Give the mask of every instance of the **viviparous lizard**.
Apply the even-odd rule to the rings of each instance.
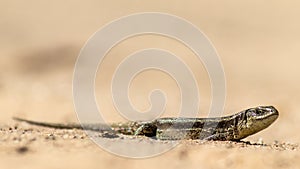
[[[268,127],[278,118],[279,114],[276,108],[272,106],[259,106],[254,108],[250,108],[229,116],[210,118],[191,118],[177,117],[159,118],[152,121],[148,121],[117,123],[111,124],[110,126],[103,124],[75,124],[51,123],[28,120],[16,117],[12,118],[15,120],[28,123],[34,125],[62,129],[80,129],[104,132],[109,132],[118,133],[126,135],[138,135],[150,137],[161,140],[177,140],[190,139],[213,140],[226,140],[237,141],[256,133]]]

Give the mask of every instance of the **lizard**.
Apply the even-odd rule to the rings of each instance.
[[[159,118],[151,121],[134,121],[122,123],[114,123],[109,126],[105,124],[81,124],[71,123],[67,124],[59,123],[51,123],[34,121],[16,117],[13,117],[14,120],[40,126],[62,129],[79,129],[103,132],[112,131],[112,132],[127,135],[133,135],[138,136],[138,135],[150,137],[161,140],[176,140],[191,139],[210,140],[233,141],[238,141],[256,133],[268,127],[278,118],[279,114],[278,110],[272,106],[257,106],[259,107],[249,108],[232,115],[220,117],[206,118],[196,118],[174,117]]]

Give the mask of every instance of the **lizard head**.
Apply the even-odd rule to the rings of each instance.
[[[243,120],[243,124],[245,124],[241,126],[240,131],[241,137],[247,136],[258,132],[266,128],[272,124],[278,117],[279,115],[278,111],[275,107],[271,106],[260,106],[258,107],[252,108],[245,110],[245,120]]]

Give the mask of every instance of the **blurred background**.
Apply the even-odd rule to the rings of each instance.
[[[63,122],[77,121],[73,105],[72,88],[73,69],[80,50],[89,38],[99,29],[113,20],[131,14],[141,12],[162,12],[172,14],[183,18],[192,23],[205,33],[217,50],[226,75],[227,93],[224,114],[231,114],[249,107],[261,105],[273,105],[279,109],[280,117],[272,127],[250,138],[255,139],[262,137],[266,140],[281,140],[299,142],[300,136],[297,132],[300,128],[299,122],[300,78],[299,64],[300,60],[300,24],[299,20],[300,12],[300,3],[296,1],[284,1],[275,0],[271,2],[257,0],[245,1],[232,0],[226,1],[182,1],[178,0],[168,1],[153,0],[149,1],[126,0],[118,1],[103,1],[89,0],[84,2],[76,0],[59,1],[31,0],[24,1],[10,0],[0,0],[0,122],[6,124],[12,123],[11,116],[19,116],[37,120]],[[106,56],[98,71],[96,82],[96,96],[107,121],[111,122],[123,120],[113,106],[110,90],[111,80],[114,71],[118,64],[128,55],[138,50],[146,48],[160,48],[170,51],[183,59],[193,72],[199,86],[201,116],[205,116],[209,109],[211,98],[211,92],[208,75],[200,60],[187,48],[179,42],[169,38],[155,35],[145,35],[127,39],[114,47]],[[164,116],[176,116],[179,110],[180,93],[174,80],[167,75],[157,71],[147,71],[134,78],[129,91],[132,103],[139,111],[146,111],[149,107],[148,94],[152,89],[159,88],[166,92],[167,98],[167,106]]]

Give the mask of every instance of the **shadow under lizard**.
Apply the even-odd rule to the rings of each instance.
[[[279,114],[276,108],[272,106],[258,106],[260,107],[250,108],[229,116],[210,118],[190,118],[178,117],[174,118],[172,117],[156,119],[152,121],[129,122],[112,124],[109,126],[105,124],[75,124],[51,123],[28,120],[16,117],[12,117],[15,120],[28,123],[34,125],[62,129],[80,129],[104,132],[109,132],[118,133],[126,135],[138,135],[150,137],[161,140],[171,140],[194,139],[209,140],[238,141],[262,130],[269,126],[278,118]]]

